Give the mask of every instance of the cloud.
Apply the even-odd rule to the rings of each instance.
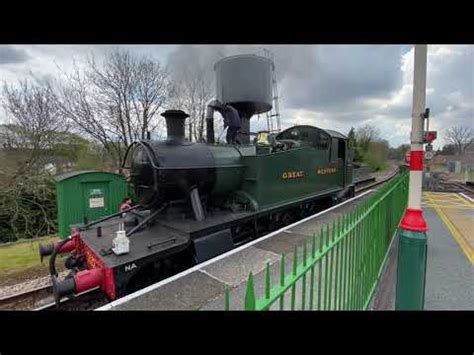
[[[214,63],[223,57],[238,54],[263,54],[263,48],[269,49],[273,53],[279,89],[282,126],[288,127],[298,123],[310,124],[347,133],[351,126],[356,127],[365,124],[371,124],[379,128],[383,136],[394,146],[409,142],[411,123],[413,71],[413,46],[396,45],[199,45],[126,45],[121,47],[141,55],[150,55],[168,66],[178,81],[185,71],[204,71],[214,81]],[[435,146],[444,144],[443,134],[450,126],[460,124],[474,126],[474,45],[449,46],[430,45],[428,56],[427,91],[427,105],[431,110],[431,129],[438,130],[438,140]],[[34,45],[30,46],[0,46],[0,78],[12,83],[27,76],[32,71],[39,80],[58,78],[58,67],[67,72],[72,69],[73,58],[80,64],[84,62],[87,54],[94,53],[99,61],[114,46],[104,45]],[[252,118],[252,129],[265,129],[265,119]]]
[[[321,110],[334,110],[343,111],[354,105],[360,106],[365,104],[361,100],[368,98],[384,98],[389,96],[392,91],[399,89],[402,83],[401,68],[401,55],[404,50],[404,46],[338,46],[327,45],[314,47],[311,51],[306,50],[299,60],[294,60],[291,67],[284,74],[281,85],[287,91],[283,93],[293,105],[304,109]],[[286,55],[291,55],[293,51],[285,51]]]
[[[430,45],[428,49],[427,78],[427,89],[426,106],[430,108],[430,129],[438,131],[438,140],[435,146],[440,146],[445,144],[444,136],[447,129],[456,125],[462,125],[470,127],[474,129],[474,46],[470,45],[450,45],[446,46],[438,45]],[[407,57],[407,61],[408,65],[405,80],[413,80],[413,49]],[[409,105],[411,118],[411,96],[408,105]]]
[[[70,72],[73,68],[74,62],[80,67],[84,65],[88,56],[94,55],[98,62],[105,57],[106,54],[115,47],[119,47],[128,50],[137,55],[146,55],[152,57],[165,63],[169,52],[176,46],[166,45],[62,45],[23,45],[21,46],[0,46],[0,64],[4,58],[8,58],[8,65],[0,65],[0,76],[0,81],[4,80],[12,84],[21,80],[31,76],[32,71],[37,78],[60,78],[60,72]],[[16,54],[16,58],[27,58],[27,60],[19,61],[12,65],[12,49]],[[8,54],[4,56],[4,51]]]
[[[27,61],[31,58],[30,57],[26,52],[24,49],[19,49],[14,47],[10,45],[0,45],[0,65],[9,64],[15,64],[22,63]]]
[[[204,70],[213,77],[213,64],[222,57],[238,54],[263,54],[263,48],[269,49],[273,53],[280,94],[280,105],[285,115],[281,115],[284,126],[292,125],[296,119],[290,115],[298,112],[299,120],[316,124],[324,117],[343,127],[366,120],[364,113],[375,108],[378,100],[387,100],[403,87],[402,56],[411,48],[406,46],[367,46],[299,45],[272,45],[268,46],[258,45],[180,45],[168,57],[169,66],[174,70],[176,80],[186,70]],[[308,117],[302,117],[303,111]]]
[[[348,82],[354,83],[347,86],[350,90],[343,92],[337,90],[325,98],[316,94],[308,95],[306,100],[283,82],[282,91],[285,111],[282,116],[284,125],[289,126],[299,119],[294,115],[296,107],[305,107],[305,115],[312,124],[327,128],[333,127],[346,133],[351,126],[370,124],[380,129],[382,136],[394,146],[409,142],[412,108],[414,47],[408,47],[380,46],[384,47],[393,47],[384,52],[366,54],[354,52],[352,59],[359,63],[350,68],[334,61],[334,67],[338,67],[342,70],[338,73],[333,69],[323,71],[326,78],[325,83],[333,81],[343,82],[340,73],[346,73]],[[428,53],[426,104],[431,110],[430,129],[438,131],[438,140],[434,143],[435,149],[445,144],[444,135],[447,129],[455,125],[464,125],[474,128],[474,46],[440,46],[430,45]],[[360,79],[364,78],[366,87],[355,85]],[[389,61],[385,73],[380,63]],[[368,47],[350,46],[372,51],[372,46]],[[283,90],[289,90],[292,95],[288,98]],[[391,80],[379,79],[386,74]],[[339,53],[338,58],[348,57]],[[361,62],[367,67],[363,71]],[[308,81],[315,80],[308,75]],[[310,105],[312,99],[316,104]],[[310,84],[316,87],[320,84]],[[295,80],[292,75],[291,80]]]

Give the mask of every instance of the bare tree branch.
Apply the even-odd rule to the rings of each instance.
[[[207,104],[213,97],[213,91],[211,85],[211,76],[204,70],[191,72],[189,69],[185,69],[183,73],[179,73],[180,77],[176,79],[177,84],[173,88],[172,95],[174,107],[181,109],[190,115],[187,122],[188,126],[188,135],[190,141],[203,141],[205,134],[205,115]]]
[[[2,146],[0,156],[0,241],[48,234],[55,231],[56,225],[55,217],[56,211],[54,204],[54,184],[50,175],[44,168],[48,158],[57,145],[61,144],[68,130],[68,126],[58,105],[57,97],[50,82],[42,82],[38,84],[32,84],[26,80],[15,85],[8,85],[4,84],[1,101],[7,115],[8,123],[2,126],[1,136]]]
[[[4,84],[3,89],[3,93],[1,101],[7,115],[9,123],[3,126],[2,135],[3,148],[10,150],[23,150],[25,159],[23,168],[18,171],[18,174],[26,173],[25,169],[36,168],[42,157],[56,145],[62,139],[62,135],[68,131],[68,126],[59,107],[57,97],[50,83],[48,82],[41,85],[31,85],[28,80],[20,81],[16,86]]]
[[[355,138],[359,146],[363,151],[367,151],[367,150],[370,145],[370,143],[380,138],[380,133],[377,128],[374,127],[367,124],[367,125],[362,126],[357,128],[355,132]]]
[[[61,107],[63,111],[74,123],[80,131],[101,144],[111,156],[117,168],[121,165],[125,148],[135,140],[146,138],[147,132],[152,131],[159,135],[161,118],[157,113],[165,104],[170,88],[170,84],[168,72],[159,62],[146,57],[136,57],[126,51],[116,49],[109,53],[101,64],[97,63],[93,55],[88,58],[85,69],[79,70],[76,65],[73,74],[65,74],[67,84],[61,88]]]
[[[448,143],[453,145],[455,149],[456,154],[462,155],[467,148],[472,144],[474,140],[471,128],[464,126],[456,126],[451,128],[446,131],[445,139]]]

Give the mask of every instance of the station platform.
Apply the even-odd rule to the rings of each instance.
[[[464,194],[452,193],[423,192],[423,199],[422,204],[425,218],[429,227],[427,234],[428,242],[428,251],[425,296],[425,310],[474,310],[474,200]],[[372,303],[369,309],[376,310],[394,310],[395,304],[396,273],[398,240],[394,240],[387,262]]]
[[[319,231],[321,227],[331,222],[340,215],[351,211],[354,207],[372,194],[375,190],[370,190],[352,199],[295,223],[194,267],[181,273],[101,307],[97,310],[224,310],[224,291],[227,286],[230,290],[230,310],[242,310],[247,278],[251,271],[254,276],[256,294],[263,295],[264,271],[267,262],[271,264],[272,276],[277,278],[281,253],[287,254],[287,263],[291,266],[291,254],[296,244],[300,245],[307,236]],[[428,238],[428,253],[425,299],[425,310],[474,310],[474,200],[456,193],[445,193],[423,192],[424,214],[430,229],[427,234]],[[395,298],[397,255],[398,239],[394,237],[387,260],[378,285],[368,310],[394,310]]]
[[[272,274],[278,275],[281,253],[287,255],[287,263],[291,266],[291,255],[296,245],[300,245],[303,241],[342,214],[349,212],[358,204],[369,197],[376,190],[368,190],[362,194],[335,206],[269,234],[217,257],[197,265],[190,269],[101,307],[96,310],[224,310],[224,293],[227,286],[230,290],[230,310],[242,310],[247,279],[250,272],[254,275],[256,293],[262,295],[264,270],[268,261],[272,270]]]

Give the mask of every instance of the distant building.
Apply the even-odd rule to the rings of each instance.
[[[61,156],[48,156],[45,158],[44,167],[45,171],[46,171],[52,175],[55,175],[69,172],[73,170],[74,168],[74,163],[71,161]]]
[[[460,162],[461,168],[461,172],[474,169],[474,146],[469,146],[462,155],[446,155],[436,154],[427,164],[431,171],[448,171],[448,165],[452,162]]]

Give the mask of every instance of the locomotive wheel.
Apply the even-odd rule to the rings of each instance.
[[[299,216],[301,219],[309,216],[312,215],[315,208],[315,204],[310,202],[300,206]]]
[[[253,222],[249,222],[242,225],[237,225],[239,226],[232,227],[232,232],[233,238],[235,243],[240,244],[245,241],[251,240],[251,239],[255,238],[255,229],[254,224]]]
[[[270,231],[274,231],[281,228],[283,225],[283,223],[282,219],[283,215],[282,213],[276,213],[271,216],[269,224],[269,229]]]
[[[281,227],[284,227],[290,225],[293,221],[293,219],[290,213],[288,212],[287,212],[283,214],[281,221]]]

